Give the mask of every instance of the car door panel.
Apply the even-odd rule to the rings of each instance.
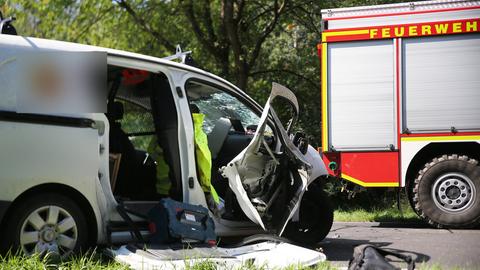
[[[229,185],[235,194],[241,208],[251,220],[266,230],[265,219],[269,215],[268,211],[270,207],[285,183],[291,183],[289,189],[290,193],[286,202],[285,209],[282,214],[276,213],[282,217],[275,217],[271,219],[277,221],[274,225],[280,235],[298,207],[301,197],[307,186],[312,166],[308,162],[296,146],[292,143],[286,130],[271,107],[273,100],[278,97],[286,98],[295,110],[292,119],[296,119],[298,112],[298,104],[295,96],[290,90],[274,82],[270,96],[265,106],[255,134],[249,145],[226,166],[221,169],[223,176],[229,180]],[[273,119],[277,133],[278,142],[282,144],[280,152],[272,150],[266,141],[264,133],[269,119]],[[258,186],[254,190],[266,187],[265,194],[259,197],[257,192],[252,192],[252,187],[256,182]],[[261,208],[263,213],[258,213]]]

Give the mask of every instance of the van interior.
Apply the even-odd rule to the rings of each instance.
[[[109,90],[107,110],[107,117],[110,123],[109,145],[110,155],[111,186],[115,198],[128,206],[130,210],[145,214],[162,198],[169,197],[182,202],[182,191],[181,166],[179,152],[177,112],[172,90],[165,74],[122,68],[124,67],[108,66],[108,82]],[[185,88],[192,112],[199,112],[206,115],[203,125],[203,129],[207,135],[212,156],[212,184],[220,197],[224,199],[225,206],[222,218],[232,220],[247,220],[228,184],[228,180],[223,178],[218,171],[243,150],[252,139],[259,117],[236,98],[226,93],[217,87],[200,81],[188,81]],[[167,177],[170,185],[166,193],[159,182],[159,174]],[[159,159],[155,154],[158,145],[163,151],[164,167],[158,166]],[[215,103],[226,100],[228,105]],[[274,136],[267,136],[271,143]]]

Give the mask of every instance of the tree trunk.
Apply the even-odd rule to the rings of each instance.
[[[247,86],[249,74],[249,68],[247,64],[243,62],[242,62],[238,68],[236,69],[238,70],[236,80],[237,83],[236,84],[240,89],[246,92],[247,92]]]

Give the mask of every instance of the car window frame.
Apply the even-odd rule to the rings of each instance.
[[[154,127],[154,122],[152,122],[153,128],[153,130],[151,131],[137,132],[128,132],[124,130],[123,130],[128,137],[136,137],[145,136],[156,135],[155,126]],[[137,106],[152,114],[152,109],[147,107],[140,103],[124,98],[120,96],[116,96],[114,99],[120,100],[123,102],[128,103],[132,105]],[[153,114],[152,116],[152,121],[153,119]]]

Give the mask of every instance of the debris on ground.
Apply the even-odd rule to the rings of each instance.
[[[312,266],[325,261],[326,257],[323,253],[313,250],[287,243],[265,242],[255,244],[247,245],[235,248],[209,247],[196,247],[188,249],[181,249],[175,250],[169,247],[151,248],[137,248],[131,245],[124,245],[117,249],[109,249],[108,253],[118,262],[129,265],[133,269],[140,269],[144,270],[155,269],[173,269],[177,270],[182,269],[198,264],[203,264],[214,265],[219,269],[233,269],[248,265],[270,269],[291,266],[291,265]]]

